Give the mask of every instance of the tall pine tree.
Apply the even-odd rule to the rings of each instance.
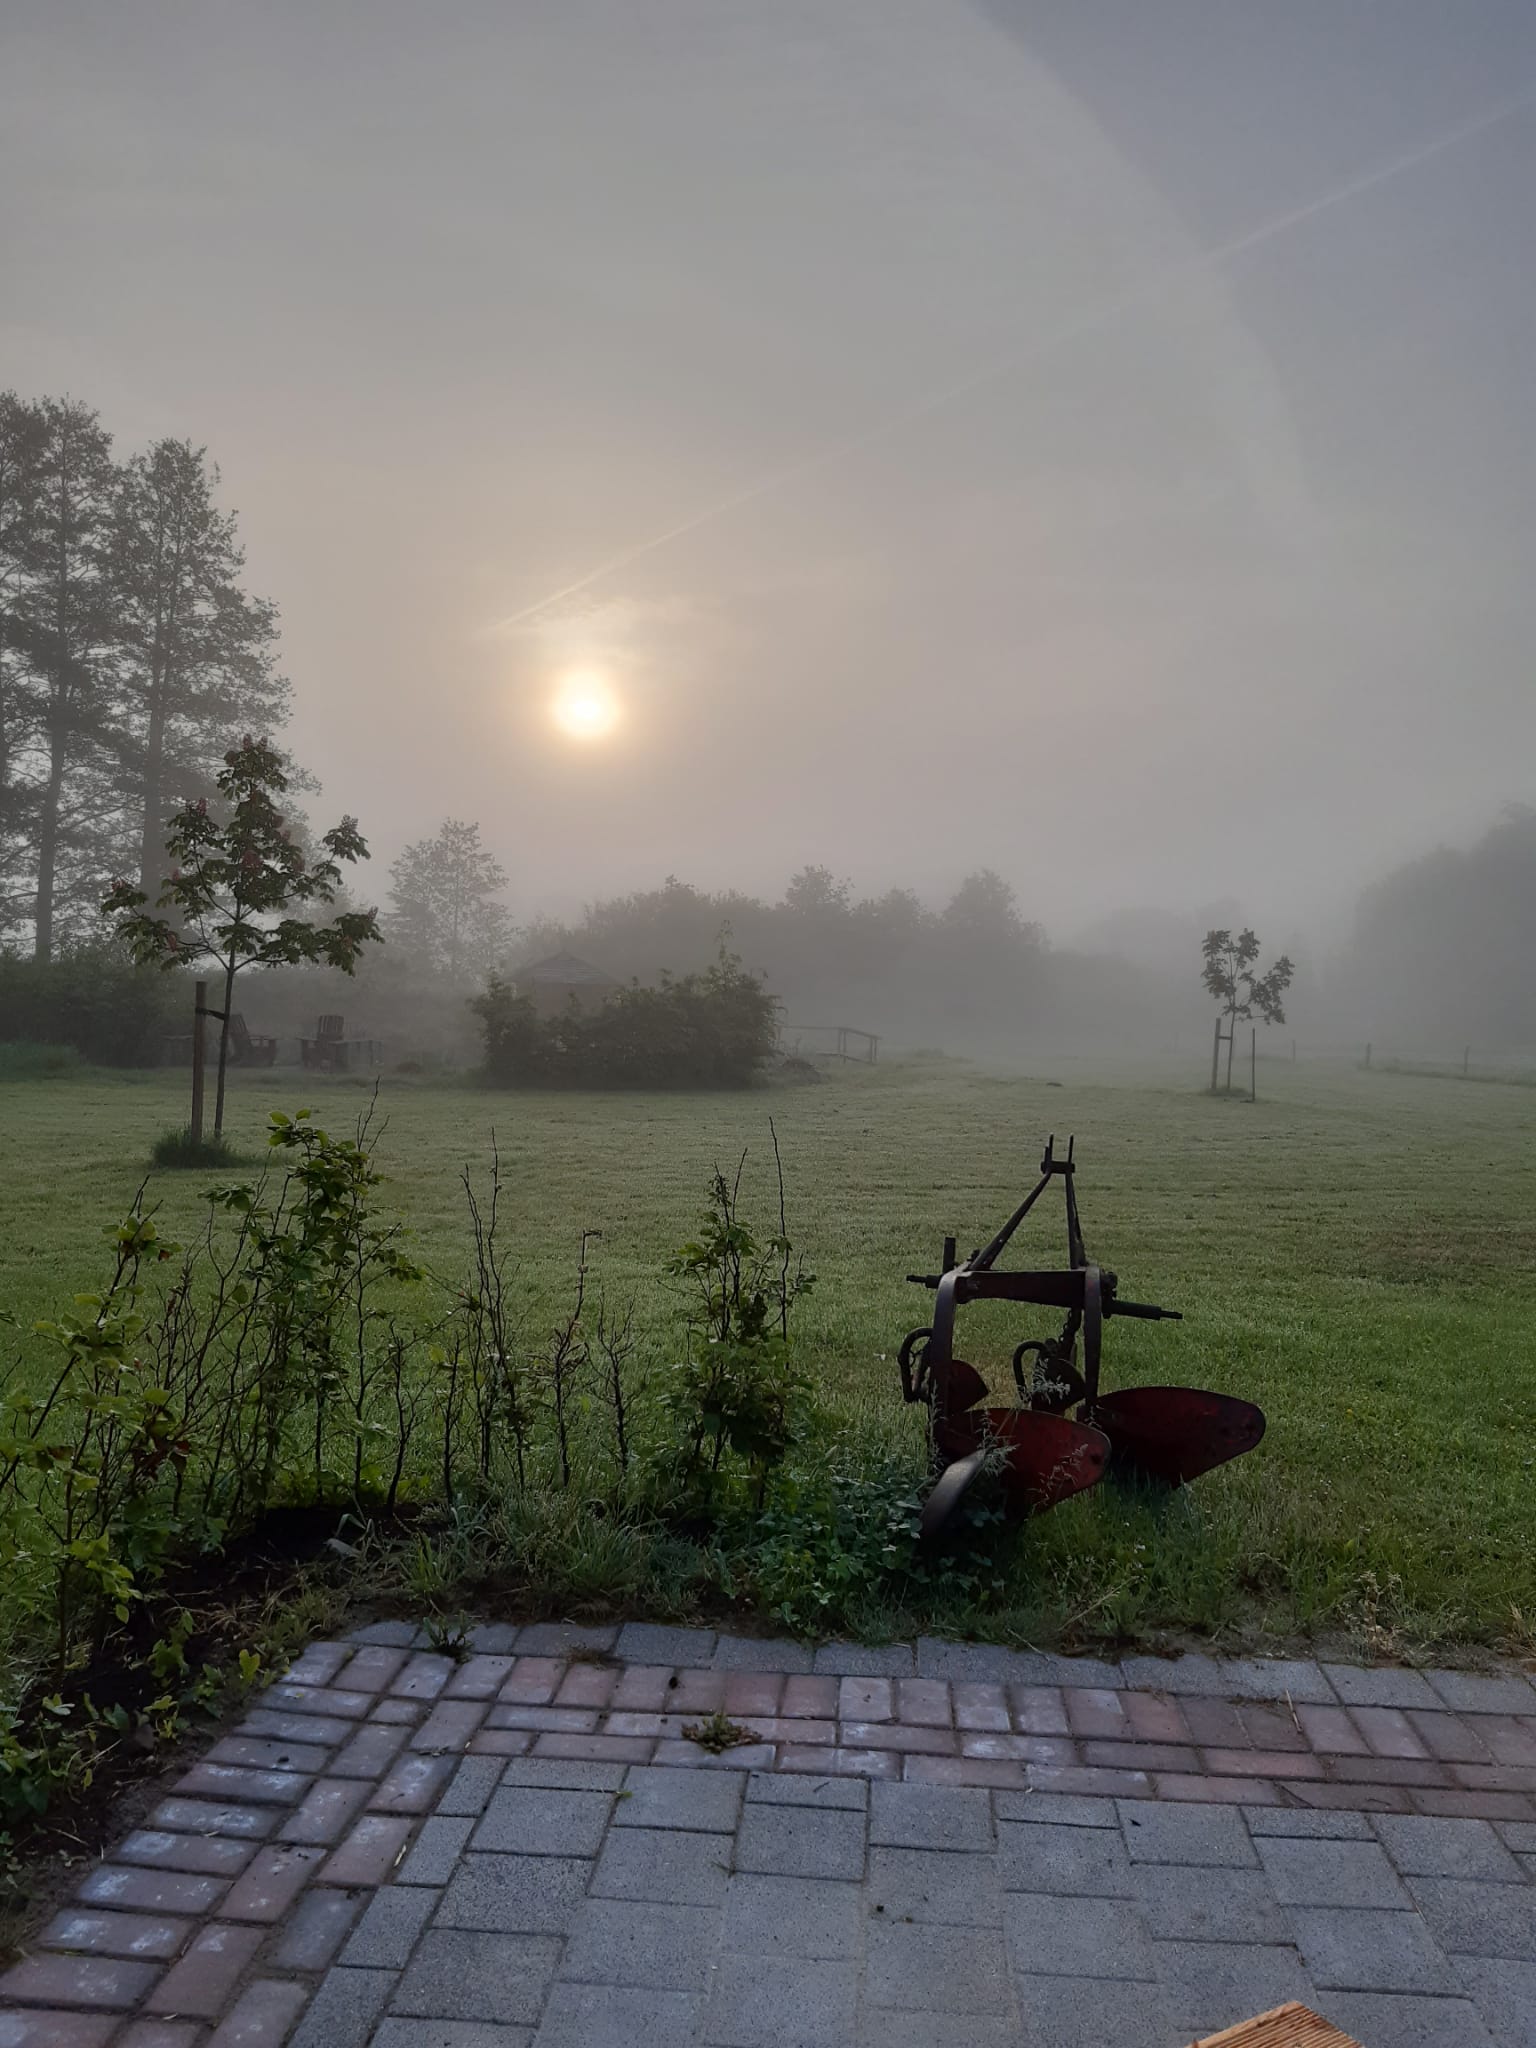
[[[287,717],[289,686],[274,666],[275,608],[241,589],[244,560],[233,514],[219,511],[212,500],[219,477],[203,449],[166,437],[124,465],[115,498],[110,566],[120,697],[116,739],[129,824],[131,859],[146,894],[157,885],[163,863],[166,818],[173,808],[212,788],[233,731],[271,731]]]
[[[36,663],[39,636],[23,601],[37,572],[39,506],[44,425],[41,409],[10,392],[0,392],[0,941],[24,922],[32,906],[36,828],[36,751],[42,727]]]

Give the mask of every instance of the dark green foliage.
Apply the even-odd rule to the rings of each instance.
[[[740,1088],[751,1084],[774,1045],[776,1006],[760,978],[747,972],[739,960],[723,951],[708,970],[676,979],[664,976],[658,986],[620,989],[594,1011],[572,1008],[559,1018],[539,1018],[531,1002],[497,980],[473,1005],[484,1034],[486,1077],[499,1085],[537,1087],[687,1089]]]
[[[48,963],[0,952],[0,1041],[26,1041],[39,1045],[73,1048],[83,1059],[98,1065],[121,1067],[156,1065],[166,1035],[191,1031],[193,997],[189,977],[167,976],[134,964],[123,946],[101,941],[72,947]]]
[[[205,1135],[200,1139],[194,1139],[191,1125],[164,1133],[154,1142],[151,1154],[152,1164],[164,1168],[203,1168],[238,1164],[241,1156],[223,1135]]]

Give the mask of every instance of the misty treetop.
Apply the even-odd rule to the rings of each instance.
[[[90,406],[69,398],[26,399],[0,392],[0,945],[30,935],[35,958],[51,959],[62,940],[89,934],[109,876],[130,873],[147,894],[158,885],[167,821],[176,805],[212,793],[222,756],[241,729],[273,731],[288,717],[289,686],[276,667],[277,621],[272,605],[246,592],[235,518],[214,503],[220,476],[204,450],[172,436],[116,460],[110,435]]]
[[[391,905],[386,930],[397,961],[444,977],[455,986],[482,984],[505,965],[513,937],[511,917],[499,894],[507,886],[507,873],[481,842],[478,822],[446,819],[434,837],[409,844],[391,867]]]

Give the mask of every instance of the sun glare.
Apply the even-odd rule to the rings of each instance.
[[[619,708],[611,688],[602,676],[589,672],[578,672],[567,676],[560,685],[552,707],[554,722],[567,737],[583,740],[601,739],[612,731],[619,718]]]

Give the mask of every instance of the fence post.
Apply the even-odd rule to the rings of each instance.
[[[194,986],[195,1010],[192,1043],[192,1078],[191,1139],[194,1147],[201,1146],[203,1135],[205,1045],[204,1029],[207,982],[199,979]]]

